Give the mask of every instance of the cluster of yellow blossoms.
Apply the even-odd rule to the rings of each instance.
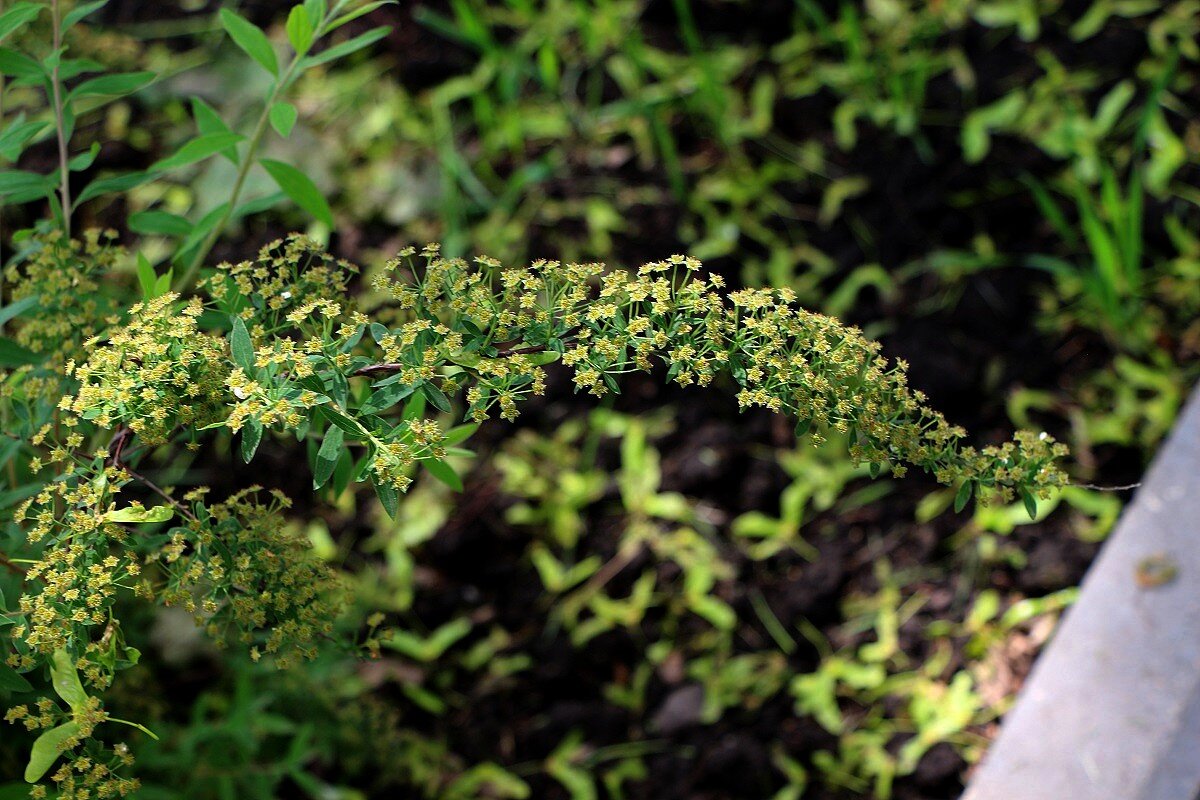
[[[220,503],[205,505],[199,502],[205,493],[202,489],[187,495],[196,513],[174,532],[169,543],[152,557],[166,576],[166,586],[157,593],[164,604],[181,606],[191,613],[218,646],[225,646],[230,636],[248,646],[252,658],[257,661],[264,652],[274,655],[276,665],[283,669],[299,658],[315,658],[317,640],[331,633],[343,600],[335,572],[312,555],[310,542],[286,523],[284,513],[291,501],[275,490],[267,503],[256,499],[261,487],[254,486],[239,492]]]
[[[65,397],[59,406],[105,429],[124,424],[148,444],[165,443],[171,432],[180,427],[198,428],[214,420],[224,407],[222,391],[228,371],[223,342],[198,330],[196,321],[204,308],[197,298],[176,309],[178,295],[168,294],[130,308],[126,324],[110,327],[106,342],[99,336],[86,343],[94,348],[81,366],[69,360],[66,372],[81,384],[73,397]]]
[[[79,298],[99,287],[88,268],[55,274],[52,266],[75,256],[111,267],[98,236],[81,245],[50,236],[23,269],[47,287],[40,309],[17,327],[16,338],[33,351],[63,360],[21,369],[50,396],[72,382],[51,423],[31,423],[30,447],[47,449],[30,466],[53,466],[55,474],[16,515],[41,557],[26,571],[30,587],[19,603],[11,666],[27,672],[60,650],[79,660],[91,684],[102,689],[112,677],[115,600],[121,590],[186,608],[221,645],[233,634],[256,660],[268,652],[280,666],[314,655],[318,640],[329,635],[343,600],[336,578],[286,522],[283,496],[259,503],[254,488],[209,505],[200,489],[178,500],[134,471],[146,449],[184,437],[194,447],[202,430],[222,426],[242,436],[242,458],[251,459],[266,428],[322,442],[311,448],[315,486],[370,480],[390,513],[418,463],[453,486],[458,480],[443,458],[474,426],[445,431],[427,410],[452,413],[454,396],[465,396],[465,416],[481,422],[498,406],[501,417],[514,419],[521,399],[545,391],[547,366],[559,360],[572,372],[577,389],[599,395],[617,391],[623,373],[659,369],[681,386],[731,381],[741,407],[762,407],[797,418],[797,433],[847,435],[853,459],[897,474],[914,465],[944,482],[1007,500],[1020,493],[1030,505],[1066,480],[1056,463],[1066,449],[1044,436],[1020,433],[1009,443],[976,450],[906,382],[905,363],[891,364],[855,329],[801,308],[786,288],[725,292],[718,276],[699,277],[700,262],[678,255],[631,272],[548,261],[508,270],[492,259],[443,258],[437,245],[405,250],[373,278],[370,319],[346,295],[354,270],[301,236],[271,244],[255,260],[226,266],[202,284],[207,297],[184,300],[171,293],[148,300],[98,326],[99,303]],[[77,759],[54,773],[62,797],[124,794],[129,787],[92,763]],[[133,481],[165,500],[161,507],[115,506],[118,492]],[[129,523],[162,523],[178,517],[153,547],[130,541]],[[78,342],[60,318],[75,308],[98,333]],[[213,335],[200,319],[229,322],[229,338]],[[44,715],[26,711],[22,719],[40,726]]]
[[[22,390],[29,395],[54,401],[63,394],[62,372],[66,365],[87,355],[84,343],[110,325],[113,303],[101,283],[113,273],[124,254],[113,242],[118,234],[114,231],[87,230],[82,240],[70,239],[57,230],[36,239],[33,248],[23,257],[13,259],[4,272],[5,281],[12,286],[5,301],[12,305],[28,301],[36,304],[36,313],[22,315],[22,323],[11,337],[20,345],[43,359],[49,369],[39,370],[29,366],[22,368],[27,374]]]
[[[385,341],[383,359],[407,384],[449,374],[456,385],[465,386],[470,415],[481,421],[496,402],[506,417],[515,416],[515,400],[544,388],[543,364],[558,357],[573,370],[576,387],[596,395],[617,391],[620,374],[664,366],[668,378],[680,384],[706,386],[725,373],[736,383],[741,407],[759,406],[797,418],[799,432],[811,431],[815,440],[831,431],[850,437],[852,458],[903,474],[908,464],[922,468],[947,485],[968,483],[1007,501],[1018,493],[1043,496],[1066,479],[1055,463],[1066,451],[1047,437],[1021,433],[1008,443],[979,450],[960,444],[966,433],[926,405],[924,395],[907,387],[905,363],[890,364],[880,353],[880,346],[833,318],[803,310],[788,289],[742,290],[725,296],[719,276],[697,277],[700,262],[682,255],[644,265],[634,274],[599,266],[540,261],[526,268],[503,269],[492,259],[444,259],[435,245],[423,250],[424,266],[413,266],[408,249],[373,282],[395,302],[398,325]]]

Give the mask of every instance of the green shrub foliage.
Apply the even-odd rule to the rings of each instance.
[[[493,260],[444,258],[436,245],[404,250],[372,279],[384,301],[368,316],[345,291],[357,271],[300,235],[264,247],[256,260],[219,267],[192,297],[166,292],[101,321],[102,303],[75,301],[80,330],[103,329],[80,344],[71,329],[57,324],[59,302],[24,316],[16,335],[48,353],[74,357],[14,368],[10,380],[36,387],[23,408],[30,419],[41,419],[28,444],[45,452],[33,465],[45,482],[16,512],[40,557],[26,569],[27,592],[20,598],[9,667],[25,673],[45,664],[62,673],[82,672],[87,693],[106,690],[119,670],[137,660],[121,643],[114,604],[122,593],[187,610],[218,644],[246,648],[253,660],[267,655],[283,668],[312,655],[324,637],[331,637],[343,591],[334,575],[284,519],[287,498],[252,487],[214,503],[203,488],[178,497],[141,476],[138,462],[157,447],[212,447],[219,428],[236,435],[237,453],[248,463],[264,441],[279,435],[311,442],[313,487],[369,481],[392,516],[419,467],[458,490],[463,487],[446,459],[493,411],[513,420],[524,398],[545,391],[547,369],[567,368],[578,390],[600,395],[618,391],[622,374],[661,367],[669,381],[702,387],[733,382],[741,407],[762,406],[797,419],[800,434],[849,437],[851,459],[899,474],[915,466],[942,481],[1006,500],[1019,493],[1031,505],[1066,481],[1055,463],[1065,449],[1044,436],[1019,433],[1010,443],[976,450],[906,383],[904,363],[890,364],[857,330],[799,307],[788,289],[722,291],[720,277],[703,275],[698,261],[677,255],[632,272],[548,261],[508,269]],[[86,282],[113,253],[94,237],[77,244],[52,235],[40,241],[30,269],[17,274],[16,297]],[[74,704],[55,684],[70,712],[53,703],[9,711],[9,718],[42,728],[71,754],[107,716],[94,695]],[[126,499],[132,488],[157,499],[150,506]],[[54,263],[53,280],[37,267]],[[467,420],[451,426],[457,408]]]

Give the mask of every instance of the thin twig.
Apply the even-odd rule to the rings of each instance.
[[[354,371],[350,376],[365,376],[398,372],[404,369],[405,365],[398,363],[380,363],[362,367]]]
[[[0,565],[2,565],[11,572],[18,575],[25,575],[27,571],[11,561],[7,555],[0,551]]]
[[[354,371],[350,376],[366,376],[400,372],[410,367],[402,363],[392,362],[385,362],[364,366]],[[503,358],[518,355],[524,355],[548,352],[547,347],[537,345],[511,349],[500,349],[494,355],[485,357],[492,358]]]
[[[61,180],[60,181],[60,200],[62,208],[64,230],[67,236],[71,236],[71,223],[72,203],[69,182],[69,163],[62,98],[62,90],[59,63],[61,59],[62,35],[62,28],[59,10],[59,0],[52,0],[53,32],[53,45],[55,53],[55,65],[52,71],[51,78]]]
[[[1130,484],[1110,486],[1105,486],[1087,483],[1072,483],[1070,486],[1098,491],[1111,492],[1124,491],[1136,489],[1142,486],[1141,482],[1130,483]]]
[[[198,521],[197,517],[182,503],[173,497],[164,490],[134,470],[126,464],[121,463],[120,467],[130,476],[141,483],[175,507],[181,514],[193,522]]]
[[[117,429],[110,441],[107,448],[109,455],[110,463],[115,466],[124,466],[122,460],[123,450],[128,441],[134,437],[134,431],[130,428],[122,426]]]
[[[127,444],[134,436],[134,432],[129,427],[120,427],[114,434],[108,446],[110,463],[124,471],[131,477],[171,504],[184,516],[193,521],[197,521],[197,517],[187,507],[156,484],[133,469],[122,457]]]
[[[209,231],[192,257],[186,269],[174,289],[182,293],[191,289],[196,281],[204,261],[237,211],[237,204],[250,170],[256,161],[257,152],[268,129],[271,110],[290,88],[295,74],[304,59],[304,54],[297,52],[278,76],[266,101],[249,139],[244,157],[240,161],[228,203],[218,222]],[[314,41],[326,32],[326,27],[341,7],[340,3],[334,6],[318,24],[313,34]]]
[[[498,350],[495,356],[497,358],[506,357],[514,355],[532,354],[546,352],[546,348],[542,346],[531,346],[527,347],[519,348],[508,350]]]

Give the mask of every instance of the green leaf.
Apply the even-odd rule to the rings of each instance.
[[[132,172],[94,181],[87,186],[80,194],[76,201],[76,205],[99,196],[107,194],[124,192],[148,182],[156,176],[150,172]]]
[[[250,463],[262,439],[264,429],[262,423],[255,419],[251,419],[245,424],[241,430],[240,453],[244,463]]]
[[[266,159],[260,159],[261,164],[275,181],[283,192],[299,206],[330,228],[334,226],[331,210],[326,201],[312,180],[298,169],[281,161]]]
[[[13,368],[28,365],[40,364],[45,358],[41,355],[33,352],[7,338],[0,338],[0,368]]]
[[[38,296],[30,296],[14,302],[0,308],[0,326],[17,317],[26,311],[36,306],[39,300]]]
[[[250,22],[229,9],[222,8],[219,13],[220,23],[235,44],[273,75],[278,76],[279,72],[277,59],[273,48],[265,33]]]
[[[402,414],[402,420],[408,420],[418,419],[424,416],[426,405],[426,396],[423,392],[414,394],[406,404]]]
[[[0,662],[0,689],[11,692],[26,692],[32,690],[32,686],[25,678],[3,662]]]
[[[175,237],[186,237],[192,230],[192,223],[181,216],[158,210],[147,210],[130,215],[127,221],[129,228],[137,233],[155,235],[165,235]]]
[[[282,192],[277,191],[248,201],[238,206],[233,213],[231,219],[236,220],[248,216],[252,216],[263,212],[281,203],[286,199]]]
[[[391,29],[387,26],[383,26],[368,31],[327,49],[313,56],[306,57],[301,64],[301,68],[305,69],[339,59],[351,54],[387,36]]]
[[[39,62],[21,53],[6,47],[0,47],[0,74],[18,78],[34,79],[39,81],[47,77],[47,73]]]
[[[1025,509],[1029,515],[1030,519],[1036,519],[1038,510],[1037,501],[1033,494],[1026,489],[1021,489],[1021,496]]]
[[[332,426],[327,429],[321,445],[317,453],[313,477],[313,489],[320,489],[331,477],[341,455],[344,439],[344,432],[338,426]]]
[[[974,110],[965,117],[960,136],[962,147],[966,161],[973,163],[982,160],[990,148],[991,132],[1004,129],[1016,123],[1027,105],[1024,94],[1018,90],[987,106]]]
[[[83,74],[90,73],[103,73],[107,71],[107,66],[94,60],[85,58],[63,59],[60,64],[59,73],[60,80],[66,81]],[[43,61],[43,67],[48,62]]]
[[[0,195],[6,198],[9,202],[16,203],[25,202],[47,196],[52,193],[55,187],[55,181],[54,176],[19,170],[9,170],[0,173]]]
[[[89,698],[80,681],[74,661],[65,649],[60,648],[52,653],[51,666],[51,675],[52,683],[55,693],[76,713],[86,710]]]
[[[438,410],[444,413],[450,413],[452,410],[451,400],[439,388],[427,382],[422,388],[422,392],[431,404]]]
[[[309,19],[317,23],[324,19],[328,9],[325,0],[305,0],[304,5],[308,14]]]
[[[395,519],[398,512],[398,494],[396,489],[392,485],[377,481],[374,484],[376,493],[385,511],[391,519]]]
[[[973,493],[974,487],[974,482],[970,480],[966,480],[959,488],[954,499],[954,509],[955,513],[959,513],[965,508]]]
[[[443,440],[443,444],[448,447],[459,444],[467,439],[477,431],[480,427],[478,423],[468,423],[451,428],[446,434]]]
[[[397,629],[393,631],[391,636],[380,643],[413,659],[424,662],[431,662],[437,660],[452,646],[470,633],[473,626],[468,618],[457,618],[441,626],[426,637],[407,631]]]
[[[286,24],[286,30],[290,44],[298,54],[302,55],[307,52],[311,45],[313,40],[314,27],[307,10],[303,5],[298,5],[291,8]]]
[[[68,170],[72,172],[78,172],[88,169],[94,162],[100,151],[100,144],[94,141],[90,148],[86,151],[72,157],[68,162]]]
[[[110,510],[104,514],[104,519],[109,522],[130,523],[159,523],[168,521],[174,517],[175,511],[171,505],[160,505],[149,508],[141,508],[134,506]]]
[[[413,391],[413,387],[407,384],[393,383],[373,391],[367,399],[359,408],[359,412],[375,414],[387,409],[410,396]]]
[[[40,780],[61,755],[66,741],[76,736],[79,732],[79,724],[73,721],[58,726],[47,731],[37,738],[32,747],[29,760],[23,778],[29,783],[35,783]]]
[[[328,406],[321,406],[319,410],[322,415],[332,424],[355,437],[359,439],[368,439],[367,433],[359,423],[342,413],[333,409]]]
[[[367,14],[385,5],[394,4],[398,4],[396,0],[379,0],[376,2],[371,2],[357,8],[347,13],[333,21],[327,28],[328,33],[343,25],[351,21]]]
[[[197,131],[201,134],[226,133],[233,133],[216,111],[202,99],[195,96],[192,101],[192,114],[197,127]],[[221,155],[235,164],[239,163],[239,158],[236,147],[232,146],[221,152]]]
[[[230,337],[230,345],[232,358],[236,364],[249,374],[255,370],[255,359],[254,348],[251,338],[244,322],[239,316],[233,316]]]
[[[16,161],[29,143],[49,127],[51,123],[39,121],[26,122],[22,111],[0,134],[0,154],[10,161]]]
[[[269,119],[272,126],[283,138],[289,137],[298,116],[297,108],[290,103],[281,101],[274,104],[269,111]]]
[[[229,202],[225,202],[212,209],[196,222],[191,232],[187,238],[180,246],[176,254],[176,261],[187,262],[189,252],[198,247],[211,230],[219,224],[229,206]]]
[[[158,297],[163,295],[170,291],[173,279],[173,266],[163,274],[158,276],[155,282],[154,291],[152,297]]]
[[[462,492],[464,487],[461,479],[449,464],[439,459],[427,459],[422,461],[423,465],[433,477],[457,492]]]
[[[192,102],[192,113],[198,132],[202,134],[219,133],[231,133],[232,131],[220,116],[218,112],[208,104],[201,97],[193,97]]]
[[[156,73],[148,71],[121,73],[106,75],[88,80],[81,83],[68,94],[66,102],[70,102],[81,97],[94,96],[123,96],[137,91],[152,82]]]
[[[22,2],[16,4],[0,15],[0,41],[11,35],[37,17],[44,5],[37,3]]]
[[[214,155],[242,141],[244,137],[234,133],[203,134],[186,143],[173,154],[152,164],[149,171],[166,171],[189,165]]]
[[[137,261],[136,265],[138,280],[143,293],[143,299],[153,299],[157,276],[154,268],[149,261],[140,251],[137,256]]]
[[[61,28],[63,32],[68,30],[83,19],[102,8],[107,4],[108,0],[94,0],[94,2],[86,3],[78,5],[63,17],[61,24]]]

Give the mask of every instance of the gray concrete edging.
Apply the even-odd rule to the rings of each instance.
[[[1083,581],[1078,601],[1067,611],[1050,643],[1037,662],[962,800],[1192,800],[1200,795],[1200,388],[1195,390],[1167,442],[1158,453],[1141,486]],[[1148,580],[1146,565],[1158,566],[1159,580]]]

